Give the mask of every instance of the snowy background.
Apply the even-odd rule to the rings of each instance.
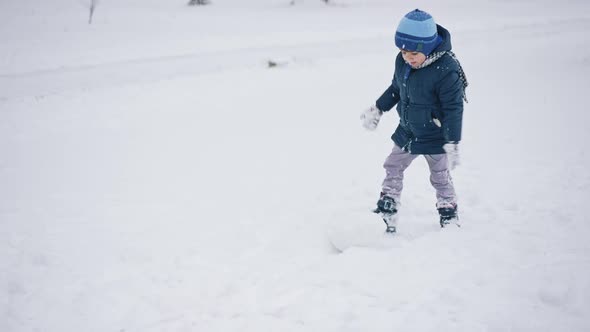
[[[309,0],[288,7],[289,0],[214,0],[206,7],[188,7],[185,0],[99,0],[92,25],[88,24],[88,0],[0,0],[0,314],[0,331],[98,332],[203,331],[590,331],[590,224],[587,217],[590,194],[589,110],[590,66],[590,2],[523,0],[434,1],[338,0],[331,6]],[[384,117],[376,133],[361,129],[359,113],[372,104],[390,83],[396,51],[392,37],[400,17],[417,7],[427,11],[453,34],[453,44],[470,82],[464,120],[461,166],[453,173],[464,227],[440,230],[426,163],[421,157],[407,170],[398,236],[393,239],[381,239],[382,222],[369,212],[377,199],[383,174],[381,165],[393,145],[389,138],[398,120],[393,112]],[[327,240],[341,229],[378,239],[337,252]],[[283,66],[267,68],[268,59],[279,60]]]

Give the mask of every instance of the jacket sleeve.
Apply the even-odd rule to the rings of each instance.
[[[462,124],[463,108],[463,90],[461,81],[458,72],[453,70],[441,79],[439,87],[438,94],[442,112],[442,127],[445,140],[449,142],[459,142],[461,139]]]
[[[383,112],[386,112],[390,110],[399,102],[400,98],[399,88],[396,82],[395,75],[392,82],[392,83],[385,91],[376,101],[376,105],[379,110]]]

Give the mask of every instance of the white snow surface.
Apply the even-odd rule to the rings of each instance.
[[[340,0],[327,7],[320,1],[305,0],[289,7],[290,0],[212,0],[211,6],[187,7],[187,1],[101,0],[89,25],[87,0],[1,0],[0,5],[0,301],[0,332],[126,331],[590,331],[590,227],[587,201],[590,197],[590,144],[588,96],[590,85],[590,3],[586,1],[501,0],[403,1]],[[398,121],[394,111],[384,116],[376,132],[363,131],[358,117],[363,109],[371,105],[390,83],[396,51],[393,41],[394,28],[403,14],[417,7],[428,11],[453,34],[453,45],[470,81],[461,147],[462,165],[452,173],[459,197],[462,228],[439,229],[426,161],[419,157],[407,171],[397,236],[386,245],[354,246],[338,254],[327,239],[335,229],[358,229],[360,233],[384,231],[380,219],[369,212],[378,196],[384,172],[381,165],[393,145],[389,138]],[[269,69],[269,59],[281,64]]]

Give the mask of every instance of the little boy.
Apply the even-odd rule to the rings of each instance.
[[[376,129],[382,114],[389,111],[395,106],[400,120],[399,124],[391,137],[394,143],[393,150],[384,163],[386,174],[375,212],[381,215],[387,227],[386,232],[396,232],[397,210],[403,186],[403,172],[419,154],[427,159],[430,171],[430,181],[436,191],[437,202],[436,206],[440,216],[441,228],[453,222],[458,225],[457,200],[449,169],[454,169],[459,163],[458,144],[461,139],[463,104],[465,97],[465,89],[468,85],[463,69],[451,49],[451,35],[445,28],[435,23],[431,15],[417,8],[403,17],[396,30],[395,43],[400,50],[395,63],[395,73],[391,84],[376,102],[361,115],[363,126],[370,131]]]

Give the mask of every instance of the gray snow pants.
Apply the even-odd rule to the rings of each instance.
[[[405,170],[418,155],[413,155],[394,144],[393,150],[386,160],[383,166],[386,171],[386,176],[382,185],[382,192],[388,196],[392,197],[395,201],[399,203],[401,194],[403,187],[403,174]],[[451,176],[448,167],[447,154],[436,154],[434,155],[424,155],[428,163],[430,170],[430,182],[436,191],[437,203],[437,207],[445,206],[450,203],[455,205],[457,200]]]

